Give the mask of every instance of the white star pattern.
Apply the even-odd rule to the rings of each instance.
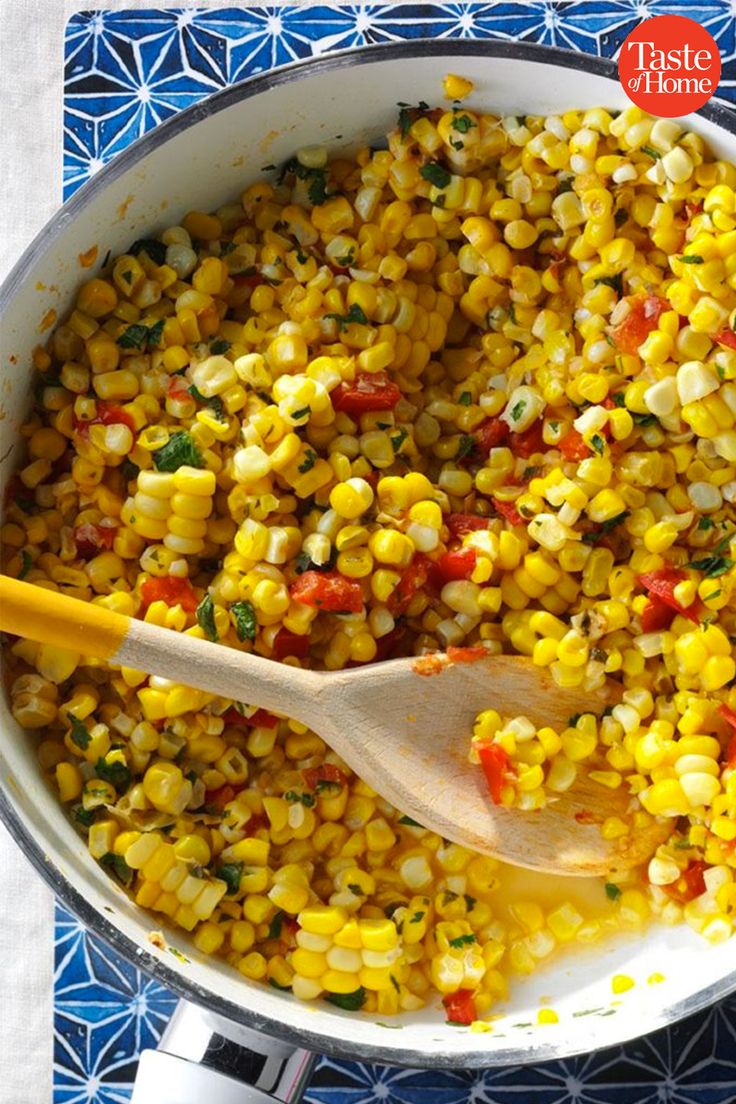
[[[661,0],[505,0],[499,3],[352,4],[341,7],[270,7],[79,12],[69,19],[65,41],[64,182],[66,198],[125,146],[179,110],[236,81],[295,60],[353,46],[423,37],[522,40],[615,58],[623,40],[641,19],[664,14],[684,14],[704,25],[717,41],[724,64],[719,95],[736,103],[736,0],[682,0],[674,5]],[[321,1059],[307,1094],[307,1104],[606,1104],[733,1104],[736,1094],[736,997],[671,1028],[617,1048],[543,1065],[469,1073],[461,1070],[410,1070]],[[89,935],[75,919],[58,906],[56,924],[54,1104],[125,1104],[129,1099],[139,1050],[155,1045],[175,1005],[173,995]]]

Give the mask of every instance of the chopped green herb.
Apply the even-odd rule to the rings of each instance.
[[[333,993],[327,994],[325,999],[339,1008],[349,1011],[356,1011],[363,1007],[366,997],[366,991],[362,986],[352,992],[345,994]]]
[[[354,251],[351,251],[341,257],[336,258],[337,265],[344,268],[350,268],[354,263]]]
[[[83,751],[87,749],[90,743],[91,739],[90,733],[85,724],[75,715],[70,713],[69,718],[71,722],[71,728],[70,737],[73,743]]]
[[[660,160],[662,155],[655,149],[649,146],[642,146],[641,151],[646,154],[654,160]]]
[[[721,380],[725,380],[726,377],[725,372],[725,368],[720,364],[716,366],[716,369],[718,376]]]
[[[292,417],[295,419],[300,419],[311,416],[311,407],[308,405],[304,407],[297,410],[292,413]]]
[[[124,793],[128,788],[132,779],[132,774],[128,766],[123,762],[119,760],[113,760],[108,762],[103,756],[97,760],[95,767],[96,774],[99,778],[112,784],[118,793]]]
[[[196,608],[196,618],[207,639],[213,642],[220,640],[215,621],[214,612],[214,603],[210,594],[206,593]]]
[[[349,325],[353,323],[366,325],[369,321],[362,308],[357,304],[352,304],[349,309],[346,315],[341,315],[337,313],[327,313],[324,317],[336,320],[341,331]]]
[[[128,481],[137,478],[140,468],[135,463],[128,459],[126,459],[121,466],[120,470],[125,480]]]
[[[609,533],[624,521],[629,515],[630,511],[623,511],[621,514],[617,515],[603,523],[596,529],[587,533],[582,536],[582,542],[590,544],[594,544],[605,535]]]
[[[612,395],[613,402],[617,408],[625,408],[625,397],[624,392],[617,392]]]
[[[687,566],[703,572],[706,578],[715,578],[727,573],[734,564],[732,559],[719,555],[712,555],[705,557],[701,560],[690,562]]]
[[[591,438],[591,443],[595,451],[600,455],[604,454],[605,448],[605,442],[602,436],[596,433]]]
[[[713,522],[712,518],[708,517],[700,517],[697,527],[698,530],[703,531],[713,528],[715,523]]]
[[[160,319],[152,326],[148,328],[148,336],[147,341],[149,346],[157,345],[161,341],[164,325],[164,319]]]
[[[292,803],[300,803],[306,807],[313,807],[315,803],[315,798],[313,794],[309,793],[299,793],[293,790],[289,790],[284,795],[284,799]]]
[[[229,241],[222,244],[220,250],[220,256],[223,257],[228,255],[232,252],[237,248],[237,244],[233,241]]]
[[[424,911],[416,911],[409,920],[409,923],[419,923],[426,915]]]
[[[619,898],[622,893],[621,889],[615,884],[607,882],[605,885],[605,891],[608,898],[613,901]]]
[[[225,412],[222,400],[219,396],[215,396],[208,398],[203,395],[193,383],[187,390],[195,400],[212,409],[218,419],[222,419]]]
[[[472,394],[468,391],[463,391],[460,395],[458,399],[458,403],[463,406],[469,406],[472,401]]]
[[[420,176],[436,187],[441,189],[446,187],[451,183],[452,175],[448,169],[436,162],[429,162],[420,168]]]
[[[414,827],[418,827],[423,828],[423,825],[422,825],[411,817],[407,815],[403,815],[398,819],[397,823],[402,825]]]
[[[74,819],[85,827],[89,828],[96,821],[96,809],[91,809],[87,810],[81,805],[75,808],[73,812]]]
[[[214,355],[222,355],[228,352],[231,346],[230,342],[221,338],[213,341],[210,346],[210,352]]]
[[[309,259],[309,254],[306,253],[298,246],[296,250],[296,258],[298,263],[302,265],[306,264]]]
[[[301,473],[306,473],[311,470],[314,466],[318,457],[315,451],[311,449],[307,449],[305,452],[305,458],[302,463],[298,467],[298,471]]]
[[[404,442],[409,435],[408,430],[400,426],[397,435],[390,437],[391,442],[394,453],[398,454]]]
[[[573,190],[573,182],[572,178],[568,177],[558,180],[557,188],[557,195],[562,194]]]
[[[616,291],[617,295],[620,297],[623,292],[623,277],[621,273],[615,275],[600,277],[594,281],[595,285],[602,284],[611,288]]]
[[[179,431],[171,436],[166,445],[151,454],[157,471],[172,472],[177,471],[181,466],[186,465],[198,468],[204,468],[204,461],[191,436],[187,431]]]
[[[327,177],[326,170],[311,170],[312,176],[307,190],[310,202],[315,206],[323,205],[329,197],[327,190]]]
[[[542,467],[530,465],[525,468],[522,474],[522,482],[527,482],[537,477],[542,472]]]
[[[452,128],[460,133],[467,134],[469,130],[476,127],[478,125],[467,115],[454,115],[452,122]]]
[[[31,555],[26,549],[23,549],[21,553],[21,569],[17,577],[20,580],[25,579],[33,563]]]
[[[476,936],[471,933],[467,933],[459,936],[448,941],[449,946],[455,948],[460,948],[466,945],[469,945],[477,942]]]
[[[519,400],[513,407],[510,412],[511,417],[514,422],[517,422],[522,416],[527,405],[526,400]]]
[[[154,239],[138,239],[128,248],[128,253],[134,256],[138,256],[141,252],[145,252],[154,263],[159,266],[165,264],[166,258],[167,246],[161,241]]]
[[[682,255],[678,258],[681,263],[686,264],[703,264],[704,260],[702,256],[698,255]]]
[[[632,419],[636,425],[643,427],[659,424],[657,418],[654,414],[632,413]]]
[[[149,332],[148,327],[142,324],[130,324],[124,331],[117,340],[117,344],[124,348],[134,348],[143,349],[147,341]]]
[[[683,850],[685,849],[689,849],[693,846],[689,839],[685,838],[677,841],[673,845],[675,849]]]
[[[406,138],[413,123],[430,111],[429,104],[422,100],[420,100],[417,106],[412,106],[406,103],[397,103],[400,109],[398,119],[398,125],[402,139]]]
[[[461,434],[457,455],[457,459],[463,459],[469,455],[474,451],[476,444],[474,436],[467,434]]]
[[[227,895],[233,895],[238,892],[244,867],[244,862],[222,864],[216,871],[216,876],[227,884]]]
[[[355,896],[365,896],[365,893],[360,886],[356,883],[351,883],[346,886]]]
[[[132,882],[134,876],[134,872],[127,864],[123,856],[108,851],[100,860],[101,864],[110,870],[118,881],[125,886],[129,886]]]
[[[629,217],[628,211],[623,208],[618,208],[614,215],[614,222],[616,227],[619,228],[627,222]]]

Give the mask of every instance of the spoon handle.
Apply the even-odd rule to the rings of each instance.
[[[117,666],[129,667],[214,694],[279,712],[307,721],[312,715],[309,704],[314,692],[315,675],[309,672],[157,626],[113,611],[94,603],[83,602],[48,589],[0,575],[0,629],[15,635],[99,658]]]

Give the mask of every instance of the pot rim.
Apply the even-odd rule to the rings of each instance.
[[[162,145],[210,116],[269,90],[315,74],[388,60],[476,56],[535,62],[617,80],[617,66],[614,60],[540,44],[476,39],[419,39],[340,50],[322,57],[304,59],[243,80],[185,108],[124,149],[75,192],[36,235],[0,286],[0,316],[39,259],[52,248],[59,235],[108,185]],[[463,1054],[435,1047],[425,1050],[388,1044],[385,1048],[355,1038],[347,1045],[327,1033],[311,1031],[307,1025],[296,1029],[257,1010],[232,1001],[186,977],[141,947],[93,906],[51,860],[29,830],[4,791],[0,787],[0,816],[16,843],[59,900],[89,930],[121,956],[185,1000],[189,1000],[234,1023],[241,1024],[306,1049],[336,1057],[423,1068],[497,1068],[563,1059],[590,1051],[584,1044],[561,1047],[546,1043],[504,1048],[491,1052],[473,1048]],[[736,990],[736,970],[696,994],[661,1009],[644,1032],[639,1031],[634,1018],[616,1017],[618,1028],[604,1044],[608,1048],[657,1030],[704,1009]],[[736,111],[722,101],[714,101],[693,113],[736,136]],[[358,1035],[361,1021],[350,1016]]]

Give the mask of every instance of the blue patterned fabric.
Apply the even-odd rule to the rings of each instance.
[[[355,4],[336,9],[321,6],[206,10],[188,8],[76,13],[68,23],[65,42],[64,193],[67,198],[117,152],[165,119],[216,90],[258,72],[305,57],[369,43],[426,37],[526,40],[611,57],[638,22],[647,15],[680,14],[692,17],[710,30],[724,60],[720,96],[736,104],[736,6],[732,0],[683,0],[679,4],[652,0],[531,0],[493,3]],[[672,1028],[626,1045],[573,1059],[517,1069],[478,1072],[409,1070],[321,1059],[306,1097],[310,1104],[418,1104],[595,1104],[731,1104],[736,1098],[736,996]],[[94,939],[60,906],[56,906],[54,1104],[122,1104],[129,1101],[137,1056],[142,1049],[155,1045],[176,1003],[173,995]]]

